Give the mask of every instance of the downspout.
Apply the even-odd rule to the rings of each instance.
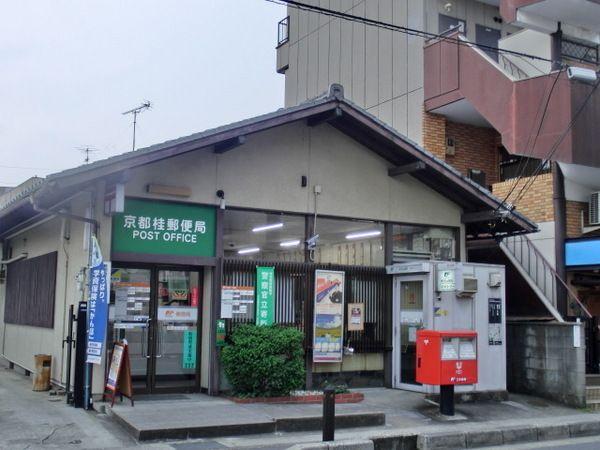
[[[559,277],[566,283],[565,250],[566,220],[566,203],[564,185],[564,177],[559,165],[556,161],[552,163],[553,187],[554,225],[555,259],[555,270]],[[567,315],[567,293],[564,287],[561,283],[557,283],[556,302],[557,309],[564,319]]]
[[[558,22],[557,31],[551,34],[551,61],[551,71],[561,70],[562,66],[562,35],[563,35],[560,22]]]

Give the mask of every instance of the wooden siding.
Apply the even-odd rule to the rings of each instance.
[[[4,318],[5,323],[50,328],[54,327],[54,314],[57,258],[57,252],[53,252],[38,257],[22,260],[8,265],[7,276],[5,313]]]

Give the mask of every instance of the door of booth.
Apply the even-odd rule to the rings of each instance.
[[[108,349],[112,349],[111,336],[113,342],[124,339],[128,341],[133,386],[136,393],[173,392],[191,392],[199,390],[199,327],[198,312],[200,308],[200,272],[191,268],[158,266],[128,266],[115,264],[112,269],[111,284],[111,302],[109,318],[109,335]]]
[[[426,323],[426,317],[424,309],[424,297],[426,290],[427,277],[423,275],[410,275],[403,277],[394,277],[394,295],[393,304],[394,326],[393,375],[393,387],[410,390],[421,391],[423,386],[416,381],[416,353],[417,331],[424,328]]]

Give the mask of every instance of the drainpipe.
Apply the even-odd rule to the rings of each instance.
[[[562,67],[562,35],[563,35],[560,22],[558,22],[557,31],[551,34],[552,41],[551,42],[551,61],[552,59],[551,68],[552,71],[560,70]]]
[[[566,203],[564,185],[564,177],[559,165],[556,161],[552,163],[553,187],[554,225],[555,259],[555,269],[559,277],[566,283],[565,252],[566,220]],[[567,315],[567,293],[562,283],[557,283],[557,309],[564,319]]]
[[[35,195],[30,195],[30,201],[33,208],[37,212],[50,214],[79,221],[90,224],[92,228],[90,235],[90,240],[88,246],[88,267],[91,263],[92,253],[91,236],[96,236],[99,228],[99,222],[94,219],[69,213],[63,210],[56,211],[40,207],[36,202]],[[92,364],[85,362],[84,389],[84,409],[92,409],[91,400],[92,372]],[[91,196],[90,201],[91,210],[93,211],[94,201],[93,202],[94,194],[90,192]],[[88,319],[86,317],[86,328]]]

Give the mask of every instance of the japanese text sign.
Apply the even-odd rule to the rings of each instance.
[[[113,219],[113,229],[112,252],[156,254],[211,257],[215,255],[215,211],[214,207],[190,204],[127,198],[125,202],[125,213],[116,214]]]
[[[270,325],[274,323],[274,310],[275,290],[274,286],[275,282],[274,267],[263,267],[257,266],[256,281],[256,325]]]
[[[110,263],[103,263],[96,238],[94,236],[93,241],[93,252],[92,265],[89,272],[88,299],[88,307],[87,311],[88,325],[87,347],[86,354],[86,362],[96,364],[101,364],[102,355],[104,351],[104,347],[108,316],[110,273]]]

